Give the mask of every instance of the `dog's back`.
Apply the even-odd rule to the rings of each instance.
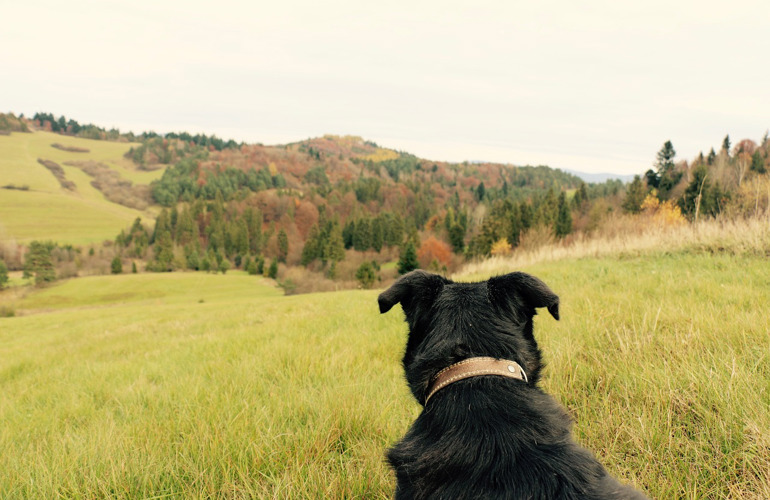
[[[536,308],[546,308],[555,318],[559,318],[559,299],[542,281],[523,273],[513,273],[478,283],[456,283],[439,276],[416,270],[402,277],[378,298],[381,313],[388,312],[397,302],[402,305],[410,330],[403,362],[407,381],[414,396],[425,407],[403,439],[388,452],[388,460],[397,477],[396,497],[405,499],[510,498],[640,499],[646,497],[614,480],[591,453],[577,445],[570,436],[571,419],[557,402],[538,387],[542,364],[540,351],[534,338],[532,318]],[[518,379],[492,375],[470,376],[431,392],[436,376],[455,364],[463,364],[476,356],[509,360],[525,373]]]
[[[440,390],[430,401],[404,438],[389,451],[388,460],[397,475],[396,498],[410,499],[431,498],[507,498],[547,499],[562,498],[589,499],[641,499],[645,497],[634,490],[624,486],[611,477],[591,453],[577,445],[570,436],[570,419],[559,404],[548,395],[523,383],[492,376],[464,380]]]

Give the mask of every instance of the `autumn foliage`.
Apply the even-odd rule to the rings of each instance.
[[[422,242],[417,252],[418,260],[420,264],[421,268],[428,269],[432,267],[436,267],[436,263],[440,266],[444,266],[448,267],[451,263],[452,257],[451,247],[446,243],[431,236]]]

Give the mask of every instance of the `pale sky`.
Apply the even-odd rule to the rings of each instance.
[[[495,1],[248,1],[222,1],[0,0],[0,111],[28,114],[43,111],[122,130],[186,131],[267,144],[292,142],[326,134],[352,134],[432,160],[539,164],[587,172],[642,173],[649,168],[665,140],[672,140],[679,159],[691,159],[701,150],[717,149],[728,132],[733,142],[748,137],[758,142],[770,125],[770,1]]]

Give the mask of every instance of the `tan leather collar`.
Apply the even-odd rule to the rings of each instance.
[[[513,361],[507,360],[503,360],[490,357],[472,357],[449,366],[440,371],[433,377],[432,382],[429,388],[425,403],[439,390],[457,381],[472,377],[486,375],[497,375],[520,380],[527,382],[527,375],[519,364]]]

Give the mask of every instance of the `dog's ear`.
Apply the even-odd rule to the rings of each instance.
[[[490,278],[487,283],[490,301],[494,303],[499,303],[509,300],[513,296],[519,297],[522,302],[533,309],[546,307],[550,314],[557,320],[559,319],[559,297],[541,280],[528,274],[520,272],[515,272],[506,275]]]
[[[392,286],[378,296],[378,302],[381,314],[387,312],[396,304],[400,303],[410,322],[417,310],[429,308],[445,285],[452,282],[438,275],[431,274],[421,270],[414,270],[398,279]]]

